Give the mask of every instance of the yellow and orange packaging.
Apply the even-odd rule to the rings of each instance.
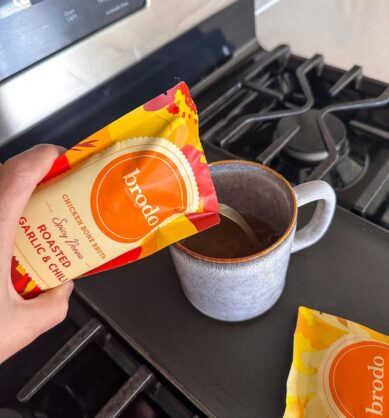
[[[120,118],[79,143],[57,159],[52,168],[32,196],[19,222],[12,263],[12,281],[17,291],[25,298],[29,298],[72,279],[113,268],[145,257],[175,242],[218,223],[218,202],[199,137],[197,111],[186,83],[180,83],[168,91]]]
[[[358,418],[389,417],[389,337],[357,323],[338,317],[300,306],[294,338],[294,348],[293,361],[287,384],[287,403],[284,418]]]

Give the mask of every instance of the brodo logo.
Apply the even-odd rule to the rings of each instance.
[[[354,342],[345,340],[338,345],[324,360],[319,379],[323,389],[323,399],[330,416],[353,418],[366,417],[387,417],[389,409],[388,403],[389,395],[387,378],[388,374],[386,369],[389,356],[389,345],[379,341],[365,340]]]
[[[181,174],[176,165],[164,154],[154,151],[140,151],[123,155],[109,162],[98,175],[92,187],[91,200],[91,206],[93,217],[100,230],[107,236],[116,242],[127,243],[136,242],[161,223],[174,214],[184,212],[187,206],[187,197],[185,184]]]

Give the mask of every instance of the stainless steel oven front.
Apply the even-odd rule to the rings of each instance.
[[[65,106],[113,77],[170,41],[174,39],[233,2],[235,0],[216,0],[209,2],[198,0],[185,1],[173,0],[0,0],[0,146],[14,138]]]

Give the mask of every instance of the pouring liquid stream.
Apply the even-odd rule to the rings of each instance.
[[[187,238],[181,242],[183,245],[195,253],[205,256],[217,259],[233,259],[245,257],[257,254],[271,245],[280,237],[282,232],[278,229],[268,220],[249,214],[241,213],[226,204],[219,204],[220,224]]]
[[[228,205],[219,203],[219,214],[227,218],[233,222],[241,228],[245,233],[251,242],[254,247],[258,247],[259,243],[258,239],[254,231],[241,214],[237,211]]]

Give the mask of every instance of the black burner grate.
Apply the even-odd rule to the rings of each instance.
[[[251,57],[252,65],[244,68],[239,79],[215,100],[205,105],[200,112],[200,125],[203,141],[215,144],[239,157],[259,162],[270,166],[278,171],[294,184],[317,179],[325,179],[338,191],[339,203],[389,228],[385,220],[389,215],[384,211],[383,218],[369,212],[375,200],[382,199],[380,209],[389,196],[385,196],[389,177],[388,167],[384,164],[376,177],[371,167],[377,164],[377,155],[384,153],[389,157],[389,126],[376,125],[373,110],[382,109],[388,111],[386,107],[389,103],[389,86],[375,85],[371,88],[372,82],[364,79],[361,67],[355,66],[344,72],[325,66],[321,54],[305,60],[292,56],[289,47],[282,45],[269,52],[259,52],[256,57]]]

